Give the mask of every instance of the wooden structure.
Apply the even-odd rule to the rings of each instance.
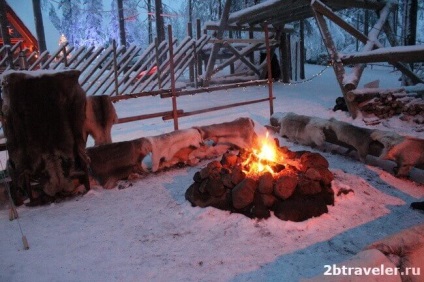
[[[358,109],[347,98],[347,93],[357,88],[360,79],[366,63],[373,62],[381,62],[385,61],[391,64],[408,77],[415,83],[423,83],[424,81],[414,73],[411,70],[404,62],[414,62],[421,61],[424,56],[424,46],[416,46],[411,48],[410,46],[396,47],[396,41],[392,35],[390,26],[388,22],[389,15],[393,10],[395,6],[391,1],[377,3],[384,6],[374,7],[379,16],[378,20],[367,36],[365,35],[352,26],[348,24],[338,16],[327,6],[322,2],[318,0],[313,0],[311,4],[322,36],[331,59],[331,63],[334,69],[335,73],[348,107],[349,111],[353,118],[357,117]],[[324,17],[332,21],[351,35],[363,43],[363,49],[361,53],[343,55],[338,52],[330,33]],[[381,31],[385,32],[393,47],[383,49],[383,45],[377,40]],[[346,74],[345,64],[355,64],[351,74]]]
[[[423,58],[423,48],[400,47],[383,49],[377,38],[380,30],[389,31],[387,22],[388,14],[394,6],[391,2],[372,0],[325,0],[321,1],[315,0],[277,0],[267,1],[241,11],[229,13],[232,0],[227,0],[220,21],[206,23],[203,29],[197,21],[197,32],[194,37],[190,23],[188,30],[189,35],[178,43],[172,36],[172,32],[168,34],[168,40],[161,42],[154,42],[144,50],[134,45],[124,49],[114,45],[104,48],[61,46],[57,51],[51,54],[46,51],[35,58],[34,53],[29,56],[22,56],[14,59],[19,68],[28,70],[45,69],[59,70],[68,69],[78,69],[81,73],[79,82],[88,95],[110,95],[114,101],[131,98],[155,95],[165,98],[173,97],[173,111],[153,113],[123,119],[119,122],[126,122],[140,119],[156,117],[183,116],[257,102],[269,101],[271,114],[273,106],[271,57],[278,45],[284,54],[288,53],[287,42],[283,40],[291,29],[289,23],[314,16],[317,21],[343,94],[346,95],[348,91],[356,89],[364,66],[364,62],[388,60],[408,76],[415,82],[423,81],[400,61],[417,61],[417,57]],[[255,85],[269,84],[269,95],[255,101],[248,101],[185,113],[176,107],[176,97],[226,88]],[[349,8],[363,8],[380,12],[380,18],[370,34],[366,36],[342,20],[333,12]],[[331,20],[365,44],[363,52],[356,54],[340,54],[336,48],[328,29],[326,19]],[[232,81],[224,86],[210,86],[213,80],[213,76],[226,66],[231,68],[238,61],[245,65],[252,76],[248,76],[248,81],[236,80],[219,80],[224,84]],[[184,90],[187,84],[178,83],[179,79],[188,68],[190,72],[190,84],[197,89]],[[247,32],[246,40],[231,38],[231,32]],[[255,52],[267,53],[268,58],[262,62],[255,62]],[[344,64],[356,64],[352,75],[346,73]],[[356,108],[348,102],[349,109],[352,116],[356,117]],[[11,48],[18,50],[22,44],[17,44]],[[207,62],[204,70],[201,61]],[[4,57],[0,65],[6,63]],[[254,33],[261,35],[253,38]],[[379,52],[376,48],[380,48],[383,52]]]
[[[2,18],[2,34],[7,34],[8,38],[6,39],[7,45],[0,34],[0,71],[3,71],[8,68],[25,68],[24,62],[28,61],[33,62],[38,54],[38,41],[8,4],[4,0],[2,3],[2,11],[4,11]]]
[[[6,2],[6,15],[8,23],[9,23],[8,28],[11,41],[11,44],[14,45],[18,43],[21,45],[20,47],[29,51],[30,52],[38,51],[38,42],[36,38],[17,15],[10,6]],[[0,45],[4,45],[3,39],[0,37]]]
[[[219,54],[218,50],[223,47],[223,43],[233,41],[223,38],[224,31],[242,30],[251,32],[260,30],[265,25],[274,32],[274,39],[280,42],[280,49],[286,48],[284,41],[284,27],[293,22],[311,17],[315,17],[324,42],[330,56],[330,62],[334,70],[342,92],[345,97],[348,92],[357,88],[360,79],[366,63],[375,62],[388,62],[398,69],[414,83],[423,83],[422,79],[412,72],[405,62],[422,62],[424,57],[424,46],[397,46],[396,41],[393,35],[388,21],[389,15],[394,9],[395,5],[392,1],[362,0],[348,0],[344,1],[332,0],[295,0],[291,1],[285,0],[265,1],[258,5],[230,14],[225,8],[220,23],[211,23],[206,25],[207,30],[216,30],[216,39],[208,63],[208,67],[204,76],[205,82],[209,81],[218,67],[213,68],[215,61]],[[347,8],[360,8],[374,11],[380,16],[368,36],[362,33],[339,17],[335,12]],[[354,54],[340,54],[335,45],[326,20],[331,21],[364,44],[361,52]],[[392,47],[384,47],[378,40],[381,31],[385,32]],[[353,118],[357,116],[357,108],[347,100],[349,111]],[[347,73],[345,65],[355,64],[352,73]],[[246,52],[233,53],[237,56],[247,55]],[[283,50],[282,58],[287,60],[284,56],[289,50]],[[230,5],[231,0],[227,0],[226,5]]]

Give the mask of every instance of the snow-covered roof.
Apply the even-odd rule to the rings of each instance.
[[[275,26],[281,26],[287,23],[291,23],[303,19],[308,18],[313,16],[310,0],[269,0],[259,4],[234,12],[229,15],[228,22],[229,25],[234,24],[238,26],[247,25],[251,26],[267,22]],[[335,11],[348,8],[380,9],[385,6],[385,1],[380,1],[372,0],[368,1],[358,0],[345,1],[335,0],[322,0],[321,2]]]

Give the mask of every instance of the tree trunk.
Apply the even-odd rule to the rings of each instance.
[[[280,36],[280,52],[281,61],[282,79],[284,83],[289,83],[290,81],[290,63],[289,61],[290,59],[288,54],[289,52],[287,37],[287,34],[283,31]]]
[[[157,36],[159,43],[165,40],[165,32],[163,15],[163,11],[162,0],[155,0],[155,8],[156,26]]]
[[[404,28],[405,32],[404,41],[404,45],[415,45],[416,43],[417,18],[418,6],[418,1],[416,0],[405,0],[404,5],[405,5],[404,14]]]
[[[192,19],[193,19],[192,6],[192,0],[189,0],[188,6],[189,18],[189,22],[193,22]]]
[[[124,0],[117,0],[118,10],[118,16],[120,35],[120,45],[125,47],[126,45],[125,25],[124,20],[123,1]]]
[[[34,18],[35,22],[36,32],[38,40],[38,47],[40,54],[44,51],[46,51],[47,50],[45,37],[43,20],[41,11],[40,0],[34,0],[32,1],[33,5]]]
[[[153,43],[153,38],[152,21],[153,17],[152,16],[152,7],[151,0],[147,0],[148,18],[148,39],[149,44]]]
[[[415,45],[416,41],[416,31],[417,21],[418,1],[416,0],[404,0],[404,6],[403,29],[403,45]],[[413,84],[407,77],[403,76],[402,79],[402,85],[409,85]],[[413,62],[410,65],[411,70],[413,71]]]

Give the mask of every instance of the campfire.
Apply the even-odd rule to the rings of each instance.
[[[329,165],[326,159],[320,154],[307,151],[292,152],[286,147],[280,147],[277,141],[269,139],[268,135],[264,138],[260,138],[258,148],[244,149],[225,153],[220,161],[212,161],[206,167],[195,173],[193,178],[194,182],[186,191],[186,199],[191,202],[193,206],[205,207],[209,206],[233,212],[241,213],[251,218],[269,218],[272,210],[279,219],[294,221],[302,221],[312,217],[320,216],[328,211],[327,205],[334,205],[334,194],[330,184],[334,176],[328,169]]]

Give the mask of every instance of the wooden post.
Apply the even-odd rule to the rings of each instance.
[[[273,89],[272,91],[273,83],[271,61],[271,54],[269,38],[269,36],[268,25],[266,21],[264,24],[266,47],[267,56],[266,54],[268,73],[268,86],[269,98],[270,116],[272,116],[274,112],[273,101]]]
[[[332,66],[336,76],[338,82],[346,102],[347,107],[349,112],[353,119],[355,119],[357,115],[357,110],[347,99],[347,92],[352,89],[347,90],[344,86],[343,82],[345,73],[345,70],[342,62],[339,57],[336,47],[333,41],[327,24],[325,20],[323,15],[317,12],[312,5],[314,15],[322,37],[325,45],[330,56]]]
[[[287,43],[287,34],[283,31],[280,36],[280,48],[281,62],[280,62],[282,73],[282,79],[283,83],[288,83],[290,82],[289,65],[289,61]]]
[[[174,60],[173,49],[172,30],[172,26],[168,24],[168,30],[169,50],[169,61],[170,73],[171,81],[172,101],[173,114],[174,126],[174,130],[178,130],[178,114],[177,109],[176,92],[175,85]]]
[[[203,74],[202,65],[202,58],[198,55],[200,54],[200,50],[197,50],[197,76],[201,76]],[[197,19],[196,22],[196,37],[198,41],[201,37],[201,24],[200,19]],[[198,79],[197,77],[196,80]]]
[[[235,68],[234,63],[231,63],[230,66],[230,74],[234,74],[235,72]],[[232,39],[233,37],[233,33],[230,29],[229,34],[229,38]]]
[[[66,46],[62,46],[63,59],[65,67],[68,67],[67,58],[67,53]]]
[[[194,87],[197,88],[198,86],[198,74],[197,70],[198,70],[196,66],[195,66],[198,60],[198,53],[196,45],[196,41],[194,41],[193,44],[193,49],[194,63],[193,68],[194,74],[193,72],[194,78],[193,83],[194,81]]]
[[[190,82],[194,82],[194,64],[193,62],[189,64],[189,78]],[[192,24],[193,23],[189,22],[187,24],[187,32],[189,37],[192,38],[193,38],[193,33]],[[194,53],[193,54],[194,56]]]
[[[251,52],[249,55],[249,59],[252,64],[254,64],[254,52]],[[254,34],[252,30],[249,30],[249,39],[254,39]]]
[[[156,36],[154,40],[155,44],[155,57],[157,69],[157,73],[158,87],[160,89],[162,88],[161,79],[161,73],[160,64],[159,49],[159,41],[157,37]]]
[[[220,49],[222,45],[222,43],[214,43],[211,52],[207,65],[206,70],[204,77],[204,81],[203,86],[209,86],[211,77],[213,72],[216,59],[217,56]],[[222,39],[224,32],[224,30],[228,22],[228,19],[232,0],[226,0],[219,26],[216,37],[218,39]]]
[[[304,20],[301,20],[300,23],[300,78],[301,80],[305,79],[305,58],[306,54],[305,54],[304,35]]]
[[[114,74],[115,90],[115,94],[118,95],[119,95],[118,88],[118,82],[117,65],[117,61],[116,42],[117,41],[113,40],[113,64]]]

